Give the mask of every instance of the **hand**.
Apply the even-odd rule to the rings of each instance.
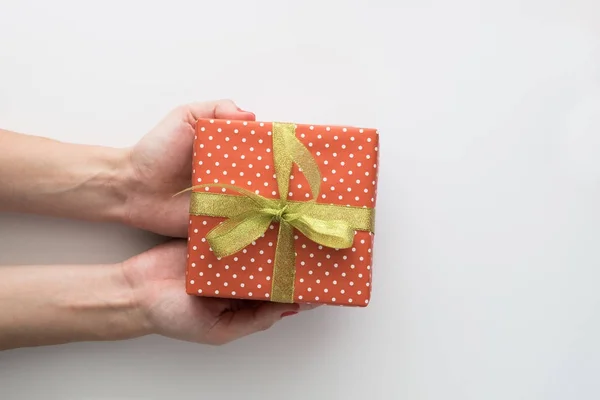
[[[133,290],[135,301],[141,309],[148,326],[147,331],[182,340],[209,344],[220,345],[256,332],[266,330],[283,317],[316,307],[312,305],[285,304],[257,301],[233,300],[193,296],[185,293],[186,242],[181,240],[173,240],[130,259],[123,264],[123,270],[126,278]]]
[[[174,197],[172,196],[191,185],[193,145],[196,121],[200,118],[207,118],[245,120],[255,120],[255,114],[240,109],[230,99],[211,102],[189,104],[175,109],[131,149],[128,159],[130,163],[129,168],[133,177],[133,183],[130,187],[127,197],[125,220],[130,225],[164,235],[175,237],[186,237],[189,217],[189,193]]]

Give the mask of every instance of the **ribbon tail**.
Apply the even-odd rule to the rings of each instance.
[[[273,278],[271,296],[271,301],[283,303],[294,303],[295,267],[295,252],[293,227],[285,221],[281,221],[279,227],[278,240],[276,249],[273,273]]]

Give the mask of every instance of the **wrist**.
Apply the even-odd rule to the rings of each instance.
[[[128,148],[123,149],[109,148],[104,148],[105,153],[103,157],[104,164],[99,175],[99,183],[102,187],[102,192],[106,194],[111,200],[102,218],[111,221],[125,224],[129,224],[129,204],[131,200],[131,193],[136,189],[138,181],[131,162],[130,151]]]
[[[128,278],[124,262],[108,266],[114,283],[113,290],[109,297],[105,299],[106,303],[102,307],[112,310],[112,329],[107,323],[107,328],[104,333],[104,340],[116,340],[134,338],[147,335],[153,333],[152,328],[143,305],[143,298],[139,290],[132,283]]]

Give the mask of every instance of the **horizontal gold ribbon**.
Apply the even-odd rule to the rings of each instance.
[[[228,218],[227,220],[213,228],[206,237],[216,257],[227,257],[241,250],[263,235],[273,222],[279,222],[278,238],[275,255],[271,295],[270,299],[275,302],[292,303],[294,298],[295,267],[294,228],[298,230],[311,240],[324,246],[338,249],[351,247],[354,240],[355,230],[374,232],[374,210],[370,208],[351,207],[316,203],[320,189],[321,177],[318,166],[312,155],[296,137],[294,124],[273,123],[273,151],[275,172],[280,195],[280,199],[269,199],[237,186],[222,184],[211,184],[194,186],[188,190],[210,187],[226,188],[238,192],[241,196],[203,192],[192,192],[189,214]],[[287,199],[289,180],[293,163],[297,164],[308,181],[312,197],[309,201],[300,202]]]

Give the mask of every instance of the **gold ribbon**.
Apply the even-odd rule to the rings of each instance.
[[[370,208],[351,207],[315,203],[320,191],[321,176],[318,166],[312,155],[295,136],[295,125],[287,123],[273,123],[272,135],[274,164],[280,199],[269,199],[237,186],[222,184],[211,184],[194,186],[188,190],[209,187],[218,187],[225,188],[238,192],[243,196],[202,192],[191,192],[190,214],[228,218],[224,222],[218,225],[207,234],[206,238],[216,256],[220,258],[232,255],[249,245],[265,233],[273,221],[279,222],[279,229],[275,255],[271,295],[270,300],[275,302],[292,303],[294,299],[295,265],[294,227],[311,240],[323,246],[339,249],[352,247],[355,230],[374,232],[374,210]],[[293,163],[297,164],[308,181],[312,197],[309,201],[301,202],[288,200],[289,179]]]

